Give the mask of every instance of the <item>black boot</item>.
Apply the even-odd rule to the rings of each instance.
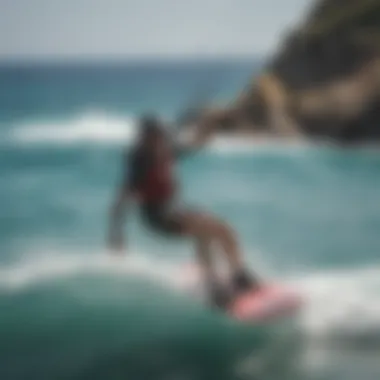
[[[260,285],[257,279],[249,274],[246,270],[242,269],[237,272],[233,275],[232,282],[233,290],[234,288],[234,293],[237,295],[247,291],[252,290],[259,289]]]

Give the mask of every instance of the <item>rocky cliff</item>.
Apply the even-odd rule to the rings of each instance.
[[[308,136],[316,138],[329,138],[343,142],[380,139],[380,0],[320,0],[314,4],[304,22],[291,32],[284,41],[281,50],[269,61],[260,77],[253,80],[229,109],[225,109],[212,115],[222,130],[246,130],[258,133],[262,132],[282,136]]]

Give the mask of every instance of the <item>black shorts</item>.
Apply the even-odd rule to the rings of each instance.
[[[160,233],[164,234],[177,236],[183,234],[185,229],[184,226],[184,220],[183,216],[186,211],[177,206],[172,202],[166,202],[162,203],[144,204],[141,207],[142,217],[147,226]]]

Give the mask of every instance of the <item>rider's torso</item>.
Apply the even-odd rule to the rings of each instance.
[[[130,170],[131,170],[132,186],[135,193],[139,201],[144,204],[151,203],[157,203],[166,202],[173,198],[176,189],[176,185],[174,177],[174,154],[170,148],[160,151],[147,151],[140,148],[133,153]]]

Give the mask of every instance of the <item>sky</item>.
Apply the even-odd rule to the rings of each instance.
[[[48,59],[53,58],[117,58],[205,56],[248,56],[267,54],[274,50],[284,33],[300,21],[313,0],[0,0],[0,60],[24,58]]]

